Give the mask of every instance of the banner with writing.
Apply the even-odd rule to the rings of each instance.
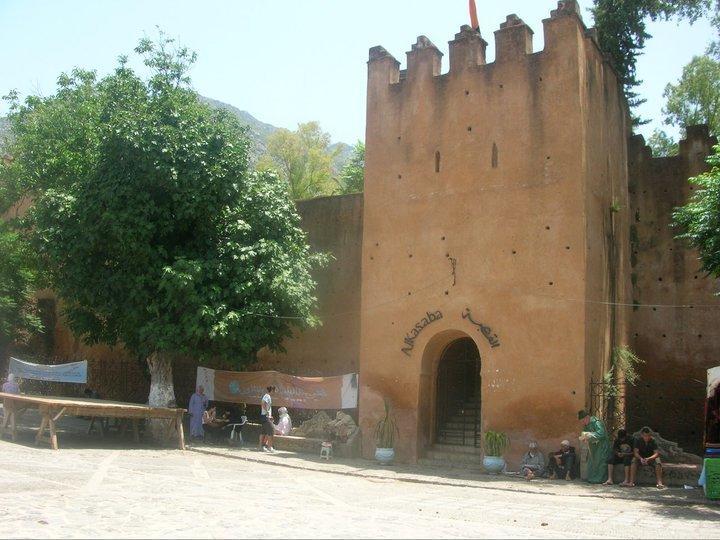
[[[247,372],[237,372],[214,370],[198,366],[197,375],[197,384],[202,385],[209,400],[230,403],[259,404],[268,386],[273,386],[277,389],[272,395],[273,405],[299,409],[350,409],[358,407],[358,374],[353,374],[331,377],[297,377],[273,371]]]
[[[36,364],[24,361],[11,357],[8,372],[14,374],[16,378],[56,382],[83,383],[87,383],[87,361],[53,365]]]

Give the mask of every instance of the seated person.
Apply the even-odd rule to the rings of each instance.
[[[536,477],[544,475],[544,458],[541,452],[539,451],[537,443],[533,441],[529,443],[529,451],[523,456],[520,467],[520,473],[524,476],[526,480],[531,480]]]
[[[665,487],[663,483],[662,474],[662,465],[658,447],[656,442],[652,436],[651,431],[648,427],[641,428],[641,436],[634,441],[634,456],[631,467],[631,478],[628,487],[634,487],[638,468],[640,466],[648,466],[654,468],[656,476],[656,484],[657,488],[662,489]]]
[[[203,413],[203,426],[205,431],[209,437],[210,442],[217,442],[223,437],[223,429],[228,425],[229,419],[229,413],[226,412],[218,414],[217,406],[213,405]]]
[[[217,428],[221,428],[228,424],[230,415],[229,412],[224,412],[218,415],[217,407],[213,405],[203,413],[203,423],[206,427]]]
[[[572,480],[576,460],[577,462],[575,448],[571,446],[569,440],[563,440],[559,450],[551,454],[548,461],[548,465],[547,469],[550,474],[549,479],[559,479]]]
[[[288,411],[286,407],[280,407],[278,410],[279,415],[279,419],[278,423],[274,427],[274,431],[275,435],[285,436],[289,435],[292,429],[292,423]]]
[[[215,406],[207,408],[203,413],[202,422],[204,426],[212,425],[215,422],[217,410]]]
[[[633,441],[627,434],[626,429],[619,429],[617,433],[617,437],[614,442],[612,450],[607,462],[608,466],[608,479],[603,485],[613,485],[613,476],[614,466],[622,464],[624,468],[625,475],[624,480],[620,485],[624,487],[630,485],[630,471],[633,455]]]

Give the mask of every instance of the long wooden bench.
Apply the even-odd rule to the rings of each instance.
[[[185,410],[177,408],[161,408],[129,403],[92,399],[54,397],[50,396],[36,396],[0,393],[0,397],[3,401],[4,416],[0,431],[1,438],[9,428],[13,442],[17,440],[17,416],[30,407],[38,410],[42,418],[35,443],[46,442],[54,449],[59,449],[56,424],[62,416],[83,416],[103,418],[123,418],[132,420],[135,440],[139,441],[138,419],[152,419],[167,420],[170,427],[174,427],[177,433],[179,449],[185,450],[184,431],[182,421]]]

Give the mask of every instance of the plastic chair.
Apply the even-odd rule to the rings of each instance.
[[[242,428],[247,422],[247,416],[241,416],[240,423],[235,423],[229,424],[226,428],[230,429],[229,439],[231,443],[241,445],[244,443],[242,435]]]

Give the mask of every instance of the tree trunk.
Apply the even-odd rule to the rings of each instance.
[[[171,359],[162,353],[153,353],[147,360],[151,379],[150,384],[150,390],[148,404],[153,407],[176,407],[176,402],[173,383]],[[148,432],[155,443],[166,444],[173,434],[171,430],[174,426],[168,426],[167,420],[148,420]]]

